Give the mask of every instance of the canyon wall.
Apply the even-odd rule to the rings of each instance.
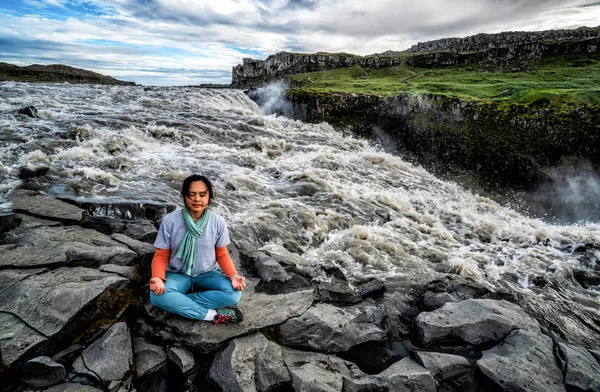
[[[335,126],[369,137],[376,136],[397,145],[416,156],[420,162],[429,161],[442,165],[469,170],[478,174],[484,183],[528,189],[546,180],[545,169],[568,160],[587,161],[598,167],[600,163],[600,108],[572,108],[568,110],[548,108],[546,101],[541,100],[528,106],[516,105],[509,106],[492,103],[467,102],[460,99],[426,95],[416,96],[401,95],[387,98],[370,95],[322,92],[290,89],[286,97],[293,105],[297,118],[309,122],[325,121]]]

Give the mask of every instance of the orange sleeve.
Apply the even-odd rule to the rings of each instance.
[[[233,262],[228,253],[227,246],[222,246],[224,247],[215,248],[216,258],[217,262],[225,275],[229,278],[237,273],[235,268]]]
[[[158,277],[164,281],[166,281],[165,275],[167,266],[169,261],[170,254],[170,250],[166,249],[157,248],[153,257],[151,265],[151,273],[152,273],[151,277]]]

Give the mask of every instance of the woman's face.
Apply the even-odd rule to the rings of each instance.
[[[191,215],[195,218],[199,218],[202,214],[207,206],[209,201],[209,193],[208,189],[206,185],[203,181],[195,181],[190,184],[188,193],[185,196],[185,202],[188,209]]]

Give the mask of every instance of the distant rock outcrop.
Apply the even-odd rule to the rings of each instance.
[[[573,30],[553,30],[537,32],[506,32],[495,34],[480,34],[463,38],[450,38],[420,43],[405,51],[391,51],[365,56],[361,56],[345,53],[321,53],[309,54],[282,52],[269,56],[264,60],[244,58],[243,63],[233,67],[231,87],[236,88],[256,88],[270,81],[294,74],[328,70],[359,65],[364,68],[372,68],[376,69],[404,64],[429,68],[462,64],[478,64],[494,69],[520,67],[525,62],[546,56],[580,53],[600,53],[600,27],[592,28],[585,27]]]
[[[134,82],[121,81],[98,73],[86,70],[60,64],[46,65],[33,64],[33,65],[21,67],[11,64],[0,62],[0,81],[38,82],[60,83],[60,82],[110,85],[135,85]]]

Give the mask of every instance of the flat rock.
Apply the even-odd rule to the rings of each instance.
[[[0,351],[3,365],[10,366],[21,357],[24,353],[42,343],[46,342],[48,338],[29,326],[13,314],[0,312]]]
[[[137,221],[126,221],[122,234],[132,238],[139,241],[148,243],[153,244],[156,238],[158,231],[154,225],[151,221],[143,220]]]
[[[211,323],[189,320],[179,317],[168,317],[157,326],[155,333],[160,337],[168,342],[177,343],[206,353],[214,350],[223,342],[237,336],[245,335],[253,331],[270,326],[280,324],[290,318],[303,314],[313,302],[313,290],[309,289],[284,294],[272,295],[254,292],[259,279],[251,278],[246,279],[247,286],[237,307],[244,313],[244,321],[240,323],[215,326]]]
[[[184,348],[178,347],[171,347],[167,349],[167,356],[180,370],[184,374],[194,368],[195,362],[193,354],[188,350]]]
[[[369,300],[361,304],[342,308],[329,304],[323,303],[317,304],[298,317],[290,319],[277,328],[280,342],[287,346],[302,348],[328,353],[344,352],[356,345],[370,341],[383,341],[386,337],[386,331],[380,327],[385,313]]]
[[[95,267],[104,264],[132,265],[138,257],[136,253],[125,246],[112,240],[107,236],[96,231],[75,226],[63,227],[54,227],[40,226],[17,233],[11,240],[12,244],[0,245],[0,253],[6,256],[0,259],[0,267],[32,267],[41,266],[58,267],[64,265],[78,265]]]
[[[512,332],[501,344],[484,352],[482,358],[477,361],[477,365],[483,374],[493,381],[500,388],[505,391],[514,392],[562,392],[566,390],[563,381],[563,373],[557,364],[554,356],[552,339],[542,334],[520,329]]]
[[[235,392],[256,391],[265,392],[273,390],[291,381],[290,375],[284,363],[281,348],[276,344],[268,340],[261,334],[257,333],[249,336],[232,340],[223,351],[217,353],[209,371],[209,378],[223,389],[229,392]]]
[[[155,252],[155,249],[153,245],[148,243],[137,240],[120,233],[116,233],[109,236],[114,240],[127,246],[135,252],[136,252],[142,261],[143,262],[150,262],[152,259]]]
[[[468,299],[458,303],[447,303],[442,307],[431,312],[424,312],[418,315],[414,322],[416,340],[422,345],[427,346],[435,343],[448,342],[455,342],[459,344],[481,345],[498,342],[515,329],[524,329],[536,332],[541,331],[538,322],[526,314],[519,306],[504,300],[476,299]]]
[[[134,281],[136,277],[135,267],[128,266],[124,266],[112,264],[106,264],[97,269],[100,271],[113,273],[128,279]]]
[[[155,372],[166,366],[167,362],[167,354],[165,349],[161,346],[147,342],[145,338],[135,337],[137,338],[133,338],[133,350],[135,362],[136,378],[142,377],[147,374]]]
[[[44,268],[40,268],[38,269],[16,270],[10,269],[0,270],[0,294],[14,284],[30,276],[40,274],[49,270]]]
[[[44,388],[63,382],[66,376],[66,370],[62,365],[54,361],[49,357],[45,356],[42,356],[31,359],[22,366],[20,370],[20,380],[31,386]]]
[[[21,189],[17,189],[12,196],[12,203],[14,211],[47,219],[69,223],[76,223],[82,221],[84,214],[84,210],[68,203],[63,202],[52,197],[40,194],[38,192]]]
[[[73,364],[73,371],[82,374],[86,374],[95,378],[99,377],[101,381],[105,384],[115,381],[119,382],[127,377],[133,369],[133,355],[131,338],[127,325],[123,322],[119,322],[110,327],[101,338],[92,343]]]
[[[421,351],[416,353],[416,357],[423,367],[427,369],[435,379],[442,383],[446,380],[462,376],[468,374],[473,373],[473,369],[467,359],[461,356],[435,352],[425,352]]]
[[[103,292],[109,288],[120,288],[126,284],[127,280],[121,277],[82,267],[60,268],[56,270],[32,275],[18,281],[0,293],[0,345],[2,349],[2,359],[5,365],[11,364],[33,347],[58,333],[74,321],[76,315],[85,307],[91,303]]]
[[[600,364],[592,354],[587,349],[570,344],[562,343],[558,344],[560,354],[564,362],[565,386],[571,390],[592,391],[600,391]]]
[[[23,214],[16,214],[17,217],[21,222],[16,231],[18,232],[36,227],[43,226],[54,227],[63,225],[63,223],[46,219],[39,218]]]

